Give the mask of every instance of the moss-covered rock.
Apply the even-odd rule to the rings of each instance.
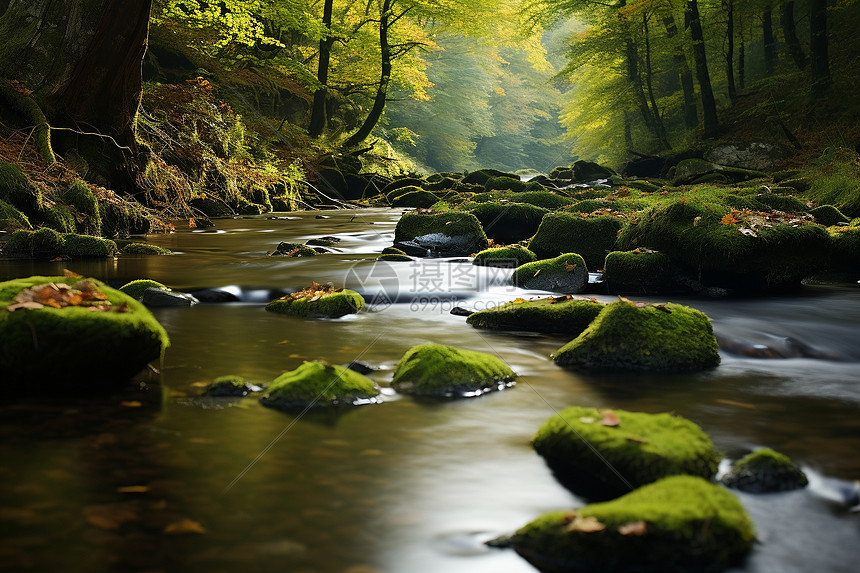
[[[519,180],[519,176],[513,173],[508,173],[493,169],[481,169],[465,175],[461,182],[465,184],[470,184],[485,185],[490,178],[495,177],[502,177]]]
[[[120,291],[133,298],[140,300],[147,289],[152,288],[167,290],[171,290],[168,287],[161,283],[150,279],[137,279],[129,282],[119,288]]]
[[[479,203],[464,210],[473,214],[480,222],[487,236],[500,244],[506,244],[515,243],[533,236],[537,230],[543,217],[549,210],[526,203]]]
[[[550,210],[555,210],[571,204],[575,202],[573,199],[550,191],[527,191],[518,193],[507,191],[491,191],[493,192],[477,193],[470,199],[477,203],[497,202],[504,201],[528,204]]]
[[[41,192],[30,180],[18,164],[0,160],[0,199],[16,208],[31,218],[37,215],[42,205],[42,197]]]
[[[615,171],[610,168],[602,166],[596,163],[583,160],[578,160],[571,166],[572,172],[572,178],[574,182],[589,182],[601,179],[607,179],[615,175]]]
[[[474,327],[484,329],[549,333],[562,333],[577,337],[594,320],[604,305],[594,300],[581,300],[568,297],[551,297],[549,298],[527,301],[520,299],[469,315],[466,322]]]
[[[580,573],[634,571],[638,573],[687,573],[696,572],[715,573],[742,562],[755,541],[754,525],[738,499],[725,489],[694,476],[672,476],[643,487],[613,501],[589,505],[572,511],[559,511],[547,514],[521,528],[512,538],[512,544],[517,552],[543,573]]]
[[[394,188],[384,194],[388,202],[391,204],[402,196],[412,193],[419,193],[423,191],[421,187],[417,185],[410,184],[397,187]]]
[[[105,258],[115,256],[119,251],[117,245],[113,240],[87,235],[70,234],[63,234],[64,243],[63,254],[73,258]]]
[[[485,191],[506,190],[517,192],[538,191],[544,190],[543,186],[536,182],[530,182],[522,181],[518,176],[512,177],[503,176],[501,177],[490,177],[484,185]]]
[[[524,264],[536,261],[537,258],[535,254],[521,245],[513,245],[506,247],[498,247],[486,249],[476,254],[472,262],[473,265],[480,266],[486,266],[506,268],[516,268]]]
[[[36,231],[20,230],[13,233],[3,247],[3,255],[7,257],[24,258],[51,258],[63,255],[64,249],[64,236],[50,228],[41,228]]]
[[[606,257],[604,264],[604,279],[609,293],[656,294],[679,291],[677,273],[670,258],[666,254],[641,249],[627,252],[616,251],[610,252]]]
[[[847,227],[830,227],[828,231],[833,241],[833,253],[830,268],[837,271],[856,272],[860,272],[860,226],[851,226]]]
[[[780,193],[777,192],[777,188],[770,191],[772,192],[759,194],[755,196],[755,200],[760,203],[771,209],[788,213],[802,213],[806,211],[807,207],[805,202],[793,196]],[[794,189],[787,189],[787,191],[794,192]]]
[[[50,389],[75,392],[85,390],[92,385],[117,385],[141,370],[147,363],[158,358],[169,342],[167,334],[146,308],[131,297],[94,279],[71,279],[67,277],[34,276],[0,283],[0,370],[8,384],[33,390]],[[13,312],[6,310],[25,289],[53,284],[58,293],[53,300],[64,299],[74,303],[80,297],[96,298],[90,301],[62,307],[21,308]],[[103,293],[105,300],[99,300],[96,293]]]
[[[265,406],[281,409],[295,409],[311,407],[324,407],[357,405],[375,403],[380,392],[375,383],[368,378],[354,371],[341,366],[332,365],[319,361],[305,362],[296,369],[285,373],[276,378],[261,397],[260,401]]]
[[[394,238],[395,246],[414,256],[425,256],[429,253],[441,256],[467,256],[488,248],[488,240],[478,219],[470,213],[452,212],[442,213],[408,213],[403,215],[396,225]]]
[[[269,256],[303,257],[318,255],[317,253],[313,248],[299,243],[287,242],[280,242],[273,252],[269,253]]]
[[[540,428],[532,441],[535,450],[542,456],[561,482],[577,494],[590,498],[610,498],[669,475],[688,474],[710,479],[717,471],[719,458],[710,439],[696,424],[681,417],[668,414],[652,414],[614,410],[601,411],[594,408],[568,407],[546,421]]]
[[[599,210],[612,208],[613,203],[603,198],[598,199],[585,199],[568,206],[564,209],[566,212],[577,213],[591,213]]]
[[[358,293],[349,289],[334,289],[319,285],[315,285],[296,293],[290,294],[275,300],[266,305],[265,310],[277,313],[300,317],[321,318],[337,318],[360,311],[366,305],[363,297]]]
[[[826,226],[836,225],[840,223],[846,224],[850,222],[849,218],[833,205],[822,205],[812,209],[808,212],[814,216],[817,223]]]
[[[99,203],[92,190],[87,184],[80,180],[75,180],[62,195],[63,201],[68,205],[74,208],[77,215],[76,219],[78,222],[77,231],[85,235],[101,236],[102,232],[102,224],[100,212]]]
[[[18,209],[2,200],[0,200],[0,230],[27,230],[32,227],[27,216]]]
[[[824,228],[811,223],[770,223],[766,221],[755,224],[755,216],[745,223],[745,215],[716,203],[686,201],[682,199],[647,209],[636,221],[625,227],[618,244],[624,251],[644,247],[666,253],[680,268],[706,285],[745,291],[763,291],[797,285],[801,279],[826,266],[830,255],[831,241]]]
[[[672,185],[684,185],[709,182],[714,183],[735,183],[765,177],[765,173],[759,171],[720,165],[701,159],[692,158],[682,160],[675,168],[675,172]]]
[[[615,249],[617,238],[623,223],[616,218],[608,216],[584,217],[579,214],[569,213],[553,213],[544,217],[534,237],[527,246],[541,258],[555,257],[560,254],[573,252],[581,255],[590,269],[601,269],[607,253]]]
[[[446,398],[479,396],[484,393],[504,388],[512,385],[516,375],[501,359],[485,353],[468,350],[462,350],[437,344],[425,344],[410,348],[399,361],[394,373],[392,387],[399,392],[423,396]]]
[[[570,294],[575,294],[583,291],[588,281],[588,270],[585,262],[581,256],[575,253],[566,253],[555,258],[535,261],[518,267],[511,276],[511,283],[521,288],[542,290]]]
[[[121,253],[125,255],[171,255],[174,253],[168,249],[152,244],[137,242],[131,242],[121,249]]]
[[[189,206],[198,211],[207,217],[225,217],[234,215],[233,211],[223,200],[207,195],[203,195],[190,199],[188,202]]]
[[[808,484],[808,480],[803,471],[786,456],[768,448],[763,448],[747,455],[733,463],[730,469],[721,481],[726,486],[748,492],[755,493],[762,493],[786,491],[803,488]]]
[[[391,207],[421,208],[428,208],[439,201],[439,197],[435,194],[429,191],[419,189],[401,194],[402,189],[392,192],[399,194],[391,200]],[[408,187],[403,189],[409,189]]]
[[[38,217],[42,222],[42,225],[62,233],[75,233],[78,229],[78,223],[76,218],[69,207],[63,204],[57,203],[51,206],[43,205]]]
[[[228,375],[217,378],[207,385],[202,394],[203,396],[214,397],[243,397],[255,391],[256,387],[248,383],[243,377],[234,375]]]
[[[605,306],[589,327],[576,338],[558,350],[552,357],[558,365],[592,369],[616,369],[673,372],[685,372],[703,370],[716,367],[719,363],[718,345],[709,319],[704,313],[692,308],[672,303],[660,304],[635,303],[624,299]]]

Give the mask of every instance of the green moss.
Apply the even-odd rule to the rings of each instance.
[[[43,205],[38,217],[46,227],[53,229],[61,233],[75,233],[78,228],[77,220],[69,207],[58,203],[50,207]]]
[[[747,492],[760,493],[786,491],[804,488],[808,483],[808,479],[801,469],[794,464],[789,457],[768,448],[763,448],[747,455],[734,463],[728,473],[721,480],[724,485]]]
[[[89,279],[107,296],[107,300],[115,307],[126,307],[129,312],[95,312],[84,306],[70,306],[62,308],[23,309],[8,313],[5,309],[23,289],[39,285],[82,280],[63,277],[34,276],[0,283],[0,314],[0,371],[7,383],[26,386],[34,390],[49,388],[78,392],[96,384],[116,384],[124,382],[151,361],[157,359],[169,342],[167,334],[145,307],[129,296],[94,279]]]
[[[98,200],[96,198],[92,190],[87,184],[80,180],[75,180],[61,196],[64,202],[74,208],[78,215],[78,224],[77,231],[83,234],[88,235],[100,236],[102,233],[102,224]]]
[[[516,268],[524,264],[536,261],[537,258],[535,254],[521,245],[514,245],[507,247],[499,247],[486,249],[476,254],[472,262],[473,265],[480,266],[486,266],[508,268]]]
[[[63,254],[73,257],[94,257],[92,258],[112,257],[118,253],[118,249],[116,243],[112,240],[87,235],[65,234],[63,236],[64,241]]]
[[[543,290],[571,294],[582,292],[588,280],[588,268],[582,257],[575,253],[565,253],[553,259],[540,260],[522,265],[515,270],[511,277],[511,283],[521,288]]]
[[[677,274],[670,258],[663,253],[640,251],[613,251],[607,255],[604,264],[604,279],[609,293],[658,294],[677,290]]]
[[[542,456],[561,482],[578,494],[591,498],[611,498],[629,491],[629,486],[638,487],[670,475],[688,474],[710,479],[717,471],[719,458],[710,439],[696,424],[683,418],[669,414],[652,414],[615,410],[611,411],[619,422],[615,426],[603,424],[605,412],[585,407],[568,407],[546,421],[539,429],[532,441],[535,450]],[[619,478],[619,473],[627,483]]]
[[[42,228],[35,231],[23,230],[15,231],[3,247],[3,256],[19,258],[53,258],[64,254],[64,237],[52,229]]]
[[[140,300],[147,288],[153,288],[167,290],[171,290],[163,284],[153,280],[147,279],[139,279],[137,280],[131,281],[119,288],[120,291],[131,297]]]
[[[233,210],[226,203],[219,199],[204,195],[205,196],[196,197],[188,201],[189,206],[197,210],[204,215],[208,217],[219,217],[230,216],[234,214]]]
[[[502,177],[519,180],[519,176],[513,173],[508,173],[492,169],[481,169],[467,174],[461,181],[465,184],[472,184],[485,185],[490,178],[497,177]]]
[[[146,243],[133,242],[123,247],[121,252],[125,255],[171,255],[174,253],[168,249],[159,246]]]
[[[376,259],[380,261],[397,262],[409,262],[413,260],[412,257],[405,254],[383,254]]]
[[[406,186],[397,187],[384,194],[389,203],[392,203],[402,196],[412,193],[418,193],[424,191],[422,188],[416,185],[404,185]]]
[[[655,371],[695,371],[716,367],[719,363],[718,345],[713,333],[710,321],[704,313],[688,307],[671,303],[656,305],[621,300],[606,306],[585,331],[554,354],[553,358],[558,365],[592,369],[617,369]]]
[[[760,194],[755,196],[756,201],[772,209],[788,213],[802,213],[806,211],[807,207],[805,203],[794,196],[781,194],[772,192]]]
[[[577,337],[594,320],[604,305],[594,300],[579,300],[562,297],[552,297],[530,301],[515,301],[493,308],[470,314],[466,321],[471,326],[484,329],[552,333],[562,333]]]
[[[574,199],[548,191],[529,191],[517,193],[508,191],[494,191],[492,192],[477,193],[472,197],[472,201],[479,203],[505,201],[529,204],[550,210],[555,210],[574,203]]]
[[[342,289],[341,291],[324,294],[315,299],[316,295],[310,295],[300,298],[293,298],[289,295],[271,302],[265,307],[267,311],[299,317],[318,317],[337,318],[360,311],[366,305],[363,297],[357,292],[347,289]]]
[[[577,202],[565,208],[565,211],[569,212],[584,213],[591,213],[598,210],[605,209],[609,209],[613,208],[613,203],[604,199],[586,199]]]
[[[30,229],[31,225],[28,218],[18,209],[4,201],[0,200],[0,230],[13,230]]]
[[[730,213],[728,208],[717,203],[701,202],[684,198],[650,208],[625,228],[619,240],[620,249],[629,250],[644,247],[665,253],[685,271],[706,285],[749,291],[761,291],[799,284],[800,279],[811,274],[826,265],[830,254],[830,239],[822,227],[809,223],[790,224],[780,223],[757,227],[752,233],[741,224],[723,224],[722,218]]]
[[[738,499],[725,489],[694,476],[673,476],[643,487],[613,501],[589,505],[573,511],[558,511],[544,515],[517,531],[512,540],[515,550],[543,573],[592,573],[598,571],[633,571],[640,573],[717,572],[741,563],[755,542],[755,527]],[[605,527],[599,531],[587,531],[594,522]]]
[[[607,179],[617,174],[611,168],[605,167],[593,162],[582,160],[578,160],[571,166],[572,172],[572,178],[574,182],[588,182],[600,179]]]
[[[815,217],[817,223],[826,226],[836,225],[839,223],[849,223],[850,219],[844,215],[841,211],[832,205],[822,205],[812,209],[808,212]]]
[[[392,387],[399,392],[432,397],[459,397],[476,396],[511,385],[516,375],[501,359],[485,353],[468,350],[462,350],[437,344],[425,344],[410,348],[399,361],[394,373]]]
[[[523,181],[518,177],[512,177],[502,176],[500,177],[490,177],[484,185],[485,191],[502,190],[507,190],[516,192],[541,191],[545,188],[536,182],[527,182]]]
[[[414,213],[408,213],[403,215],[396,225],[394,244],[416,240],[430,235],[427,244],[440,244],[440,249],[447,249],[453,252],[445,253],[454,256],[472,254],[488,247],[487,237],[478,219],[472,213],[452,212],[434,214]]]
[[[833,255],[831,259],[831,269],[839,271],[856,272],[860,272],[860,226],[851,226],[849,227],[830,227],[828,231],[833,240]]]
[[[285,242],[280,242],[277,247],[269,256],[278,256],[299,257],[314,256],[318,254],[314,249],[305,245],[299,243]]]
[[[804,173],[805,178],[809,185],[808,190],[803,190],[803,197],[821,205],[832,205],[850,217],[860,216],[860,154],[849,148],[828,148],[821,157],[811,163]],[[782,184],[792,184],[789,180]]]
[[[544,217],[534,237],[529,244],[529,248],[541,258],[555,257],[563,253],[578,253],[584,258],[589,269],[600,269],[608,252],[615,250],[616,241],[622,224],[618,219],[608,216],[584,217],[578,214],[566,213],[553,213]]]
[[[439,197],[431,192],[419,189],[419,190],[406,193],[400,194],[390,202],[393,207],[422,208],[429,208],[439,201]],[[399,190],[392,193],[399,193]]]
[[[322,407],[356,405],[376,402],[379,390],[375,383],[368,378],[347,368],[318,361],[305,362],[296,369],[285,373],[275,379],[260,399],[262,404],[269,407],[285,409],[295,409],[309,407]]]
[[[510,244],[526,239],[534,235],[542,219],[549,210],[526,203],[479,203],[464,209],[477,217],[488,237],[501,244]]]
[[[36,188],[18,164],[0,160],[0,199],[11,205],[31,218],[35,217],[41,209],[42,203],[41,191]]]
[[[241,397],[245,396],[253,391],[252,387],[243,377],[234,375],[229,375],[217,378],[207,385],[202,394],[203,396],[216,397]]]

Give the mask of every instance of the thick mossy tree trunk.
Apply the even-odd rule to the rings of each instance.
[[[134,127],[141,94],[141,69],[147,42],[151,0],[10,0],[0,19],[0,80],[13,86],[15,95],[4,90],[0,105],[21,114],[21,103],[40,109],[52,128],[68,128],[78,132],[93,133],[122,153],[124,162],[135,161],[138,153]]]
[[[697,0],[687,0],[685,8],[685,22],[690,31],[697,79],[699,84],[703,115],[703,125],[704,137],[711,138],[717,136],[718,123],[715,100],[711,84],[707,61],[703,32],[698,7]]]
[[[319,49],[317,79],[322,86],[314,92],[311,116],[308,131],[309,136],[316,138],[320,136],[325,129],[326,121],[326,106],[328,75],[330,64],[330,57],[335,38],[331,34],[331,27],[333,7],[333,0],[325,0],[324,5],[322,22],[328,33],[320,40]]]

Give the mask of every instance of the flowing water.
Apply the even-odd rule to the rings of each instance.
[[[477,308],[535,293],[505,286],[508,271],[474,267],[456,259],[378,264],[373,254],[390,245],[399,211],[365,210],[289,214],[286,218],[248,218],[218,221],[215,229],[149,237],[150,241],[173,250],[177,255],[66,263],[74,271],[118,285],[135,278],[152,278],[180,290],[222,287],[241,301],[153,311],[172,339],[159,374],[149,372],[128,390],[112,396],[81,398],[20,398],[0,403],[0,569],[44,571],[277,571],[332,573],[526,573],[534,569],[510,550],[485,550],[482,541],[514,530],[544,512],[583,503],[559,485],[528,443],[539,425],[567,404],[677,413],[699,423],[729,459],[764,445],[782,451],[803,465],[813,484],[804,491],[756,496],[737,493],[755,521],[760,541],[742,570],[750,573],[855,571],[860,554],[860,513],[851,513],[841,494],[860,473],[860,290],[853,285],[808,287],[791,296],[735,300],[671,299],[706,311],[720,337],[773,346],[792,338],[832,358],[755,359],[725,354],[714,371],[684,375],[589,375],[557,368],[547,356],[568,340],[555,336],[477,331],[448,311],[457,303]],[[339,416],[311,413],[301,418],[260,406],[255,400],[198,399],[201,387],[219,375],[236,374],[262,385],[305,360],[360,361],[377,368],[371,376],[385,388],[398,358],[413,344],[434,342],[501,355],[521,376],[516,387],[474,399],[430,403],[386,392],[384,403],[359,407]],[[313,280],[356,288],[372,303],[366,312],[336,320],[303,320],[264,312],[264,303],[287,290],[305,287]],[[302,241],[324,235],[341,238],[331,253],[302,259],[266,257],[280,241]],[[62,274],[64,263],[2,261],[0,279],[37,274]]]

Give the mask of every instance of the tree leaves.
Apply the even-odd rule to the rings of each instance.
[[[12,304],[8,305],[6,309],[11,312],[24,309],[41,309],[47,307],[58,309],[70,306],[77,306],[86,307],[92,311],[104,311],[125,312],[129,310],[125,304],[115,306],[107,299],[107,295],[100,290],[90,279],[84,279],[71,286],[64,283],[50,283],[42,285],[38,285],[22,290],[15,298]]]

